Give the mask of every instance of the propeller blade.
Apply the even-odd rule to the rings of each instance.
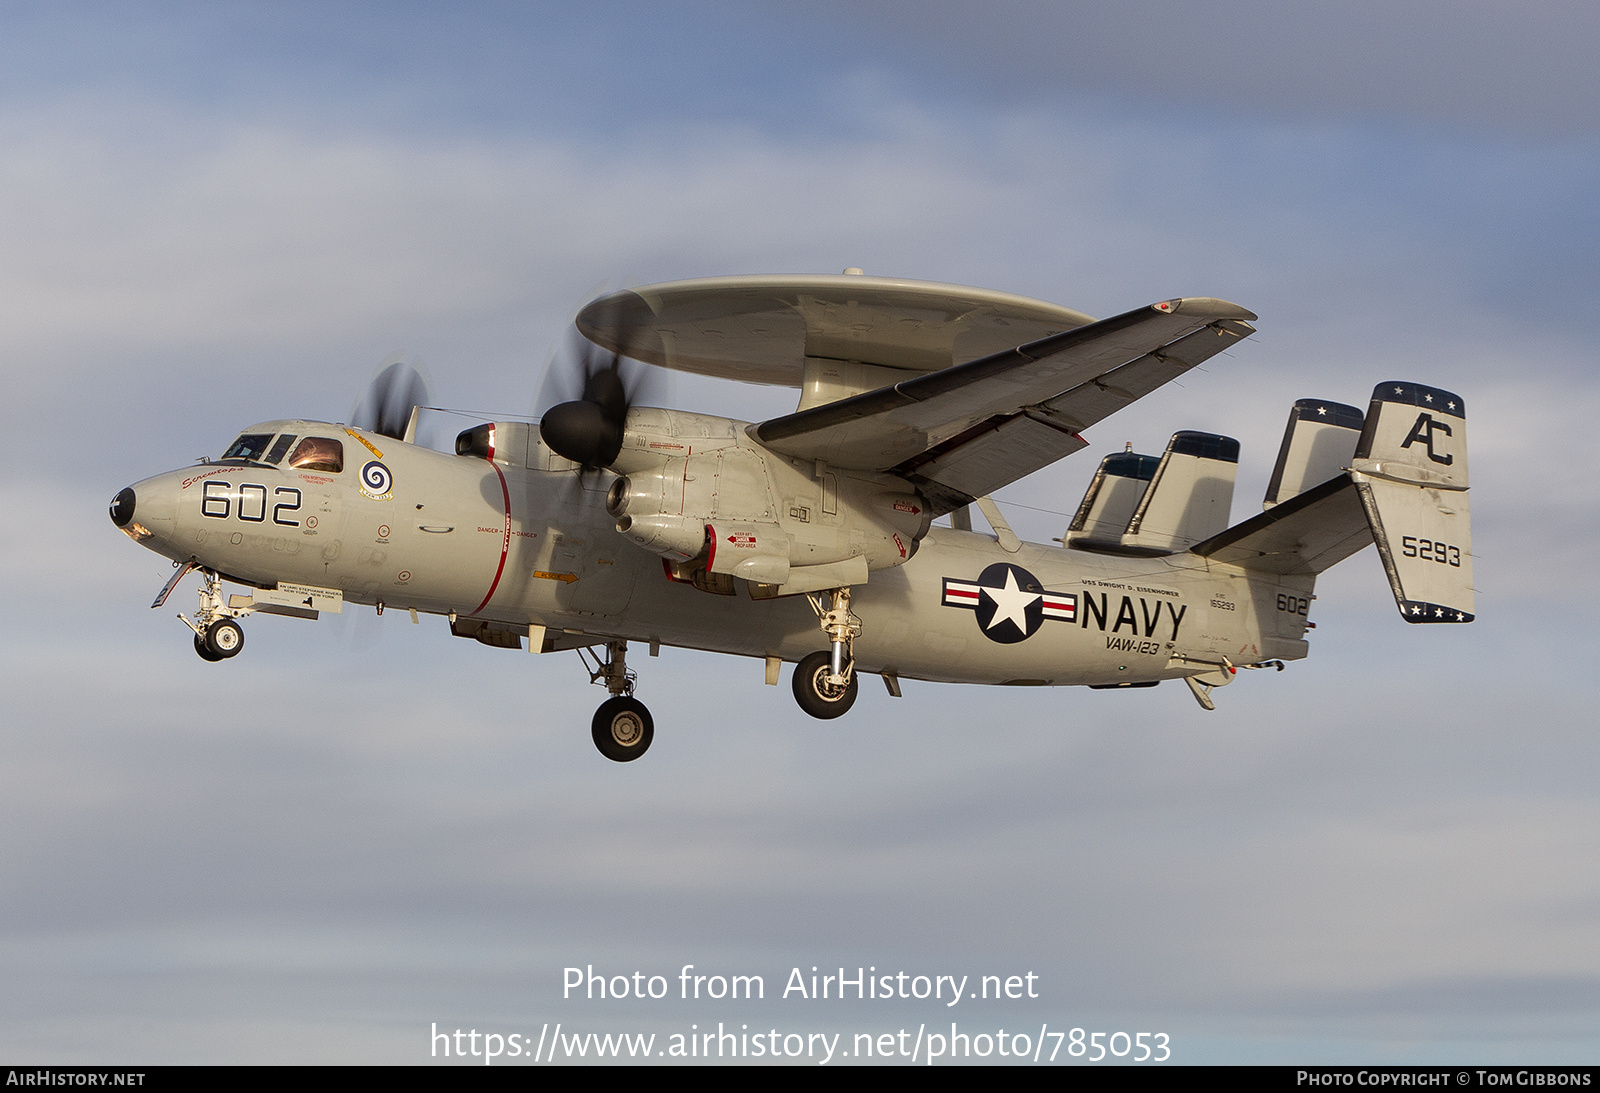
[[[420,362],[404,358],[403,354],[395,354],[379,365],[379,369],[365,394],[351,415],[350,422],[353,426],[396,439],[403,439],[414,408],[430,404],[428,385],[420,369]]]
[[[609,466],[620,452],[628,410],[648,391],[660,386],[654,368],[626,357],[629,331],[623,330],[618,352],[597,345],[585,338],[573,326],[567,351],[553,357],[546,371],[538,402],[541,439],[551,450],[589,470]]]

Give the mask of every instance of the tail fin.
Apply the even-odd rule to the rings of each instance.
[[[1264,498],[1263,509],[1269,509],[1335,477],[1350,466],[1363,426],[1363,415],[1357,408],[1326,400],[1300,399],[1292,408],[1276,464]]]
[[[1351,477],[1358,492],[1402,616],[1409,622],[1471,622],[1474,617],[1467,453],[1464,400],[1453,393],[1406,382],[1387,382],[1376,387],[1351,468]]]
[[[1122,546],[1160,551],[1181,551],[1222,531],[1228,524],[1239,455],[1239,441],[1228,437],[1193,431],[1175,432],[1122,538]]]
[[[1310,444],[1302,434],[1306,399],[1296,404],[1264,512],[1191,547],[1191,553],[1263,574],[1315,576],[1375,541],[1401,613],[1408,622],[1471,622],[1474,616],[1464,401],[1450,392],[1402,381],[1378,385],[1346,471],[1306,488],[1326,467],[1332,451],[1317,454],[1322,447],[1348,444],[1349,425],[1315,433]]]
[[[1100,543],[1118,544],[1160,462],[1157,457],[1123,451],[1104,457],[1064,537],[1064,543],[1070,544],[1081,540]]]
[[[1283,575],[1316,575],[1364,548],[1372,539],[1368,522],[1350,478],[1342,472],[1350,465],[1364,421],[1360,409],[1327,400],[1299,399],[1291,410],[1276,464],[1263,503],[1264,512],[1193,547],[1191,552],[1263,573]]]

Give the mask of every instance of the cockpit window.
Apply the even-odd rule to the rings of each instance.
[[[296,438],[294,434],[285,433],[280,435],[272,447],[266,458],[266,462],[273,464],[279,464],[287,451]]]
[[[296,446],[289,459],[289,466],[295,469],[336,473],[342,471],[342,443],[336,439],[316,437],[306,437]]]
[[[224,459],[242,459],[254,462],[260,462],[272,439],[273,434],[243,434],[229,447],[222,457]]]

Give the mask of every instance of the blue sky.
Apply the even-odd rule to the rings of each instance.
[[[779,5],[151,5],[0,4],[0,359],[9,393],[0,481],[14,531],[2,552],[7,743],[0,769],[0,974],[8,980],[0,1040],[12,1057],[52,1061],[423,1060],[429,1022],[520,1029],[550,1019],[610,1028],[749,1018],[740,1009],[575,1008],[559,999],[560,968],[572,963],[671,971],[685,962],[782,976],[811,964],[1041,973],[1044,999],[1004,1011],[1005,1021],[1167,1029],[1182,1061],[1593,1061],[1600,830],[1593,715],[1581,677],[1595,652],[1589,544],[1600,508],[1587,437],[1597,386],[1587,305],[1597,287],[1595,16],[1579,5],[1341,5],[1000,5],[981,21],[957,5],[795,3]],[[1280,675],[1239,681],[1204,715],[1181,688],[1122,694],[909,687],[903,701],[872,693],[841,723],[811,723],[752,666],[670,649],[640,671],[660,731],[647,761],[624,769],[597,760],[583,730],[596,699],[572,657],[522,659],[389,616],[252,623],[248,653],[218,670],[195,659],[177,622],[145,607],[166,571],[104,521],[104,501],[126,483],[220,450],[242,424],[284,415],[344,416],[382,358],[401,348],[426,359],[441,403],[525,414],[570,314],[599,287],[722,273],[830,273],[846,267],[1023,292],[1101,315],[1182,294],[1230,297],[1261,315],[1257,337],[1090,433],[1095,448],[1157,450],[1175,428],[1215,429],[1244,442],[1236,519],[1264,488],[1288,403],[1311,395],[1360,404],[1377,381],[1406,377],[1461,392],[1472,409],[1479,623],[1439,635],[1400,624],[1370,551],[1325,578],[1313,656]],[[1035,541],[1059,534],[1092,469],[1071,459],[1003,492],[1016,527]],[[752,418],[792,409],[793,392],[679,380],[674,404]],[[916,1007],[816,1018],[846,1030],[925,1019]],[[772,1004],[754,1021],[801,1022]]]

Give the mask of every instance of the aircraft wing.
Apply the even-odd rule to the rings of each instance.
[[[1079,432],[1253,333],[1254,314],[1227,301],[1210,298],[1185,298],[1166,301],[1056,334],[1002,352],[752,426],[750,432],[763,446],[790,456],[822,460],[836,467],[899,474],[918,484],[939,514],[958,508],[1086,446]]]

